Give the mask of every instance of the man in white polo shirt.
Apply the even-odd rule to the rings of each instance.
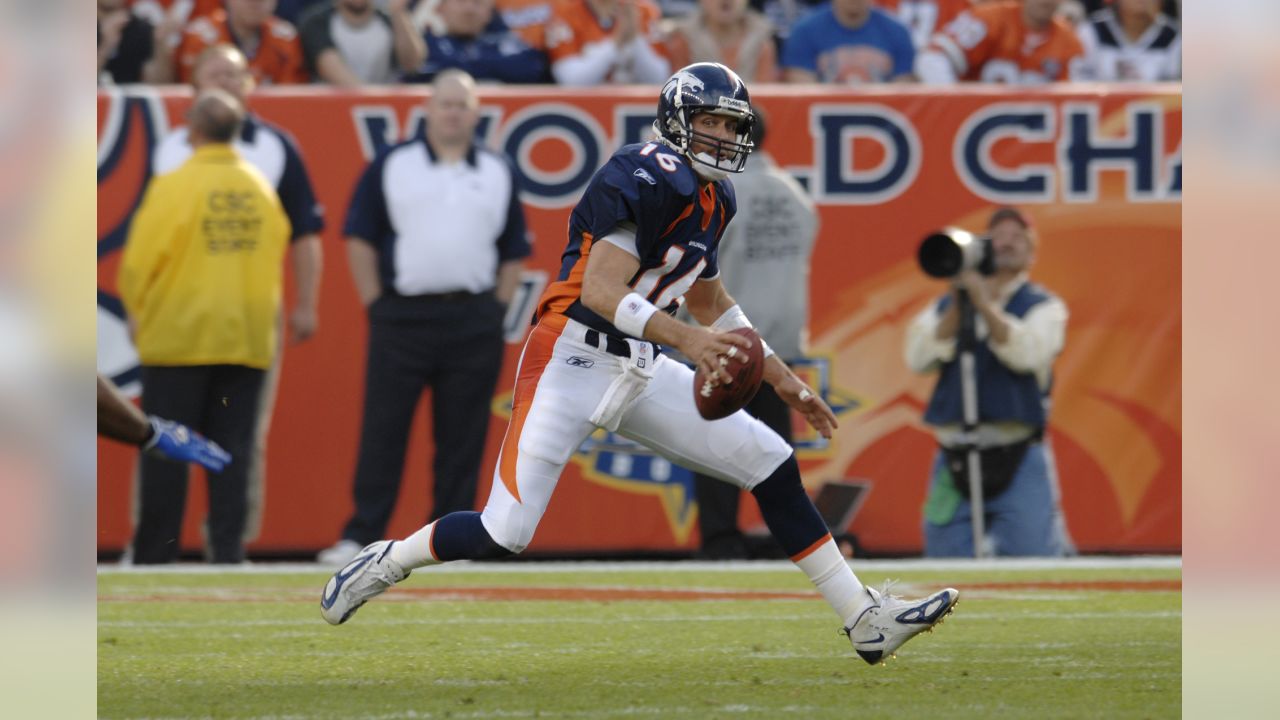
[[[345,225],[350,269],[360,300],[368,308],[369,339],[361,439],[354,483],[355,510],[338,543],[319,554],[320,563],[344,565],[365,545],[383,537],[399,491],[412,415],[424,388],[431,387],[434,440],[432,520],[454,511],[473,509],[494,392],[504,350],[502,324],[506,306],[518,283],[523,259],[531,253],[513,165],[506,157],[482,147],[474,140],[480,109],[473,78],[464,72],[450,69],[436,76],[427,105],[428,119],[426,134],[386,149],[369,165],[355,188]]]

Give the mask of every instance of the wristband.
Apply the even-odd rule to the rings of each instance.
[[[741,328],[751,328],[753,327],[741,309],[739,305],[735,304],[714,321],[711,327],[715,330],[722,331],[726,331]]]
[[[735,304],[721,315],[712,325],[712,329],[720,331],[728,331],[739,328],[754,328],[739,305]],[[763,358],[776,354],[761,336],[760,341],[763,348]]]
[[[613,324],[623,333],[642,340],[645,326],[650,318],[659,309],[637,293],[629,293],[619,303],[615,312]]]

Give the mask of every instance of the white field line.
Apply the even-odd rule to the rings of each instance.
[[[773,624],[788,622],[814,623],[820,614],[815,611],[814,616],[782,616],[750,613],[702,615],[599,617],[584,616],[579,614],[563,617],[524,617],[519,620],[524,625],[562,624],[585,625],[637,625],[649,623],[724,623],[767,622]],[[1157,620],[1182,618],[1181,610],[1150,611],[1070,612],[967,613],[957,609],[954,620],[1004,622],[1012,620],[1047,620],[1092,621],[1103,619]],[[513,621],[508,617],[470,617],[387,619],[362,617],[360,624],[378,626],[481,625],[508,625]],[[228,628],[225,620],[179,621],[99,620],[98,629],[115,628]],[[234,627],[315,627],[322,630],[326,627],[318,617],[314,619],[255,620],[251,619],[236,621]]]
[[[1181,556],[1098,556],[1055,559],[1049,558],[1014,558],[979,560],[967,559],[854,559],[849,562],[855,572],[900,572],[921,571],[984,572],[1007,570],[1182,569]],[[772,572],[795,569],[790,560],[721,562],[676,560],[663,562],[639,561],[534,561],[494,563],[456,562],[430,568],[430,573],[510,573],[514,574],[656,572],[681,572],[704,573],[727,572]],[[336,569],[314,563],[263,562],[238,566],[185,563],[163,566],[124,566],[117,564],[100,564],[97,568],[98,574],[133,573],[215,574],[280,574],[331,573]]]
[[[454,710],[437,713],[409,710],[398,712],[359,716],[360,720],[433,720],[437,718],[449,718],[453,720],[486,720],[495,718],[578,718],[621,717],[659,717],[688,716],[704,717],[711,712],[726,714],[756,714],[765,712],[766,708],[742,704],[734,704],[715,707],[702,707],[694,708],[681,706],[602,708],[589,711],[559,711],[542,709],[500,710],[461,712]],[[786,706],[767,708],[770,717],[782,714],[809,717],[821,709],[811,706]],[[254,716],[244,715],[230,716],[237,720],[313,720],[318,717],[340,717],[309,714],[305,715],[268,715]],[[134,717],[133,720],[203,720],[211,716],[150,716],[146,717]]]

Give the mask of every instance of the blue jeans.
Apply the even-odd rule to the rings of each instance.
[[[1036,442],[1029,447],[1010,485],[999,495],[984,499],[985,532],[993,556],[1062,556],[1075,553],[1067,534],[1060,506],[1060,494],[1051,451],[1044,442]],[[934,460],[929,493],[924,510],[925,555],[929,557],[974,557],[970,501],[956,490],[940,450]]]

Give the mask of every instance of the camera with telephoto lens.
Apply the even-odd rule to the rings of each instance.
[[[957,228],[945,228],[927,236],[921,243],[917,256],[920,267],[929,276],[942,279],[952,278],[967,270],[977,270],[980,274],[989,276],[995,274],[995,260],[991,236],[979,236]]]

